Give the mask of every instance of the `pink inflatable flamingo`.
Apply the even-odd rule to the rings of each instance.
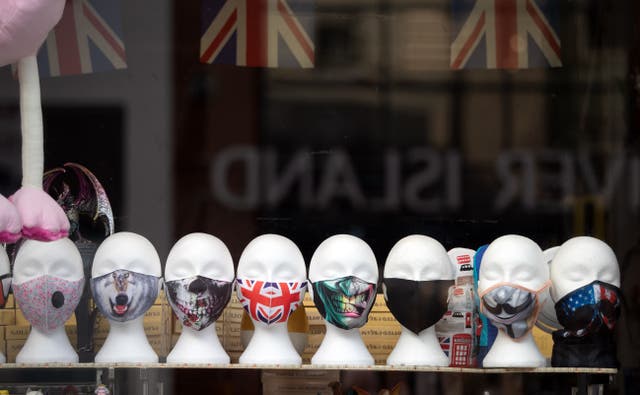
[[[0,243],[16,242],[21,236],[42,241],[54,240],[68,236],[69,224],[68,219],[61,208],[42,188],[44,158],[43,145],[43,128],[39,78],[36,54],[49,32],[61,18],[66,0],[0,0],[0,66],[18,62],[18,76],[20,84],[20,108],[22,124],[22,162],[23,172],[22,187],[8,199],[0,195]]]

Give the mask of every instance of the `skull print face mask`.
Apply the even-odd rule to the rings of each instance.
[[[489,288],[480,294],[482,311],[496,327],[502,330],[511,338],[516,339],[523,337],[532,330],[540,310],[540,305],[538,297],[539,293],[551,285],[548,280],[539,290],[532,290],[516,284],[508,283],[497,284]]]
[[[16,302],[31,325],[41,331],[46,332],[51,331],[61,326],[70,318],[78,304],[81,297],[84,286],[84,278],[74,281],[66,280],[48,275],[44,275],[20,284],[13,284],[13,290]]]
[[[240,302],[245,310],[255,322],[260,322],[267,325],[286,322],[291,314],[299,307],[303,300],[307,284],[305,281],[299,282],[269,282],[258,280],[236,279],[237,293]]]
[[[91,287],[94,300],[101,313],[109,319],[114,321],[123,322],[133,320],[141,316],[148,311],[158,296],[159,288],[159,278],[151,275],[147,275],[126,270],[116,270],[116,271],[97,277],[91,279]]]
[[[367,282],[355,276],[349,276],[340,278],[320,281],[312,283],[314,294],[314,302],[319,312],[326,321],[331,324],[345,330],[359,328],[363,326],[367,322],[369,312],[373,305],[376,293],[376,284]]]
[[[183,326],[199,331],[209,326],[219,318],[230,299],[232,291],[232,282],[216,280],[201,276],[193,277],[165,282],[165,288],[168,301]]]

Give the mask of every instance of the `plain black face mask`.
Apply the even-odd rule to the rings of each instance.
[[[383,281],[383,290],[386,303],[390,311],[400,324],[411,331],[416,334],[436,324],[443,316],[447,311],[447,301],[449,288],[454,285],[454,280],[442,280],[420,281],[392,278],[385,278]]]

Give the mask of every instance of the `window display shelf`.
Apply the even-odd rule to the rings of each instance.
[[[614,368],[586,368],[564,367],[518,368],[470,368],[448,367],[408,366],[390,366],[384,365],[356,366],[288,365],[265,365],[243,364],[192,364],[170,363],[112,363],[108,364],[98,363],[59,363],[29,364],[8,363],[0,365],[0,369],[137,369],[198,369],[241,370],[289,370],[322,371],[332,370],[347,371],[370,371],[423,372],[459,373],[478,374],[509,374],[513,373],[552,374],[603,374],[614,375],[619,371]]]

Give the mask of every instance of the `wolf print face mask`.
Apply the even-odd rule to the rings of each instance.
[[[260,280],[236,279],[237,293],[240,302],[245,310],[254,321],[268,325],[287,322],[290,315],[299,307],[303,300],[307,285],[306,281],[296,282],[268,282]]]
[[[151,275],[147,275],[126,270],[116,270],[116,271],[97,277],[91,279],[91,287],[94,300],[98,308],[104,316],[113,321],[124,322],[136,319],[146,313],[153,304],[158,295],[159,289],[159,278]]]
[[[510,337],[514,339],[518,339],[524,336],[531,331],[536,321],[541,307],[538,296],[538,294],[551,285],[549,280],[538,290],[532,290],[516,284],[508,283],[501,283],[489,288],[480,294],[482,311],[495,326],[502,330]]]
[[[232,282],[216,280],[201,276],[169,281],[165,281],[165,288],[167,299],[173,310],[183,326],[199,331],[209,326],[219,318],[230,299],[232,291]]]
[[[348,330],[362,327],[367,322],[369,312],[372,307],[375,300],[376,290],[376,284],[367,282],[355,276],[349,276],[340,278],[320,281],[312,283],[314,294],[314,302],[320,314],[327,322],[342,329]]]
[[[26,318],[30,322],[32,326],[43,332],[51,331],[62,326],[70,318],[78,304],[82,295],[84,286],[84,278],[74,281],[65,280],[61,278],[45,275],[20,284],[13,284],[13,290],[16,302]]]

